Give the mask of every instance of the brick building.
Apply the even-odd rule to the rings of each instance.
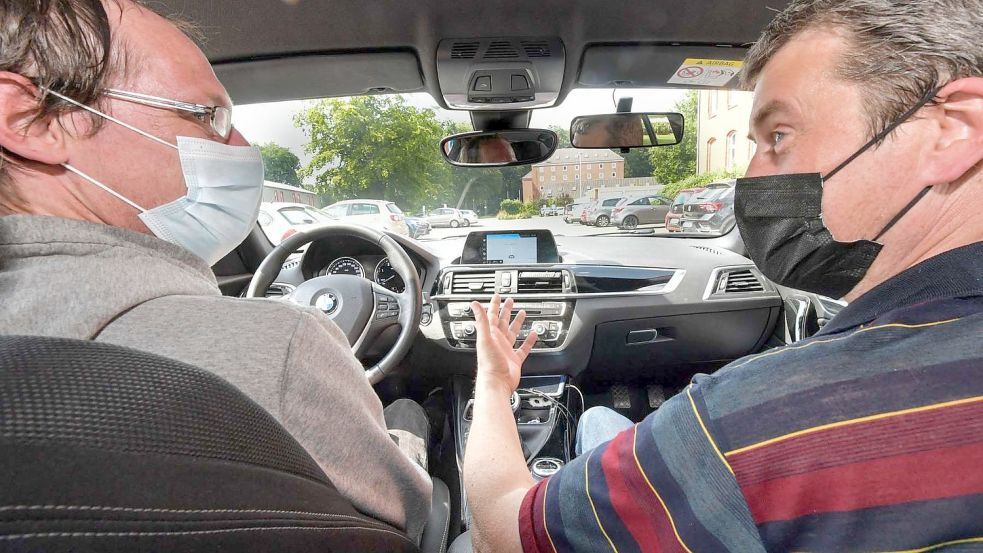
[[[755,146],[748,138],[749,124],[752,102],[752,94],[748,92],[725,90],[700,90],[698,98],[697,174],[719,171],[741,171],[746,169],[754,153]]]
[[[565,195],[576,198],[588,195],[589,191],[599,188],[608,182],[617,180],[624,181],[624,159],[616,153],[608,149],[589,150],[570,148],[563,148],[557,150],[550,159],[532,166],[532,170],[522,178],[522,200],[533,201],[540,198],[558,198]]]

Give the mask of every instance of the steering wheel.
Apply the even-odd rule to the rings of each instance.
[[[341,223],[330,223],[294,234],[282,242],[267,255],[251,279],[245,297],[264,297],[289,255],[310,242],[334,236],[358,237],[378,245],[389,258],[392,268],[403,280],[406,289],[401,293],[396,293],[368,279],[353,275],[329,275],[312,278],[299,285],[287,298],[292,303],[306,307],[314,307],[332,319],[346,335],[355,357],[361,360],[379,335],[391,326],[400,325],[401,329],[394,345],[384,357],[365,371],[370,384],[378,383],[406,356],[419,329],[422,305],[420,276],[405,250],[390,235],[364,226]]]

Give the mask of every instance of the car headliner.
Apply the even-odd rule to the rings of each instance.
[[[206,39],[203,48],[237,103],[385,92],[427,91],[444,107],[437,79],[436,49],[440,40],[494,37],[560,37],[566,54],[560,102],[572,88],[586,86],[579,79],[586,49],[599,45],[623,47],[627,56],[633,55],[632,47],[644,46],[682,53],[665,62],[679,64],[687,47],[714,48],[736,60],[787,0],[706,1],[702,0],[600,1],[596,0],[511,2],[504,0],[329,0],[162,0],[169,10],[198,24]],[[618,67],[612,67],[611,81],[618,80]],[[417,66],[407,68],[407,59]]]

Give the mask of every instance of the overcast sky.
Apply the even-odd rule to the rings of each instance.
[[[288,148],[300,158],[303,165],[311,158],[303,150],[307,142],[305,135],[293,125],[294,115],[312,103],[312,100],[306,100],[236,106],[233,111],[234,125],[249,141],[255,144],[274,142]],[[579,89],[571,92],[561,106],[550,108],[534,110],[531,122],[531,127],[542,128],[555,125],[567,128],[573,116],[615,112],[611,89]],[[621,89],[615,92],[615,99],[625,96],[633,96],[633,111],[669,111],[686,93],[682,90],[660,90]],[[440,109],[430,95],[425,93],[403,95],[409,103],[418,107],[433,109],[440,120],[454,120],[470,123],[468,112]]]

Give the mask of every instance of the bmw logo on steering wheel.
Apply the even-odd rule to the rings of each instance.
[[[339,305],[338,298],[332,293],[328,292],[317,297],[314,303],[314,306],[326,314],[330,314],[334,312]]]

